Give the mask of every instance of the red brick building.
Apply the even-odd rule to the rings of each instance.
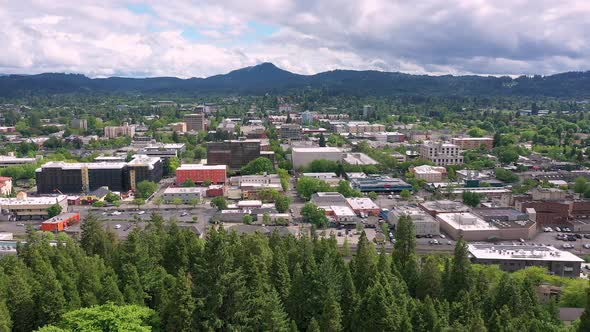
[[[227,177],[227,165],[213,165],[191,164],[186,164],[177,168],[176,173],[176,183],[180,185],[185,182],[189,179],[196,183],[202,183],[208,180],[215,184],[225,184]]]
[[[479,149],[482,145],[488,150],[492,150],[493,146],[494,139],[490,137],[462,137],[458,138],[452,138],[452,143],[459,146],[462,150]]]

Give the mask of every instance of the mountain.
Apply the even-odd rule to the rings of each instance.
[[[225,74],[202,78],[181,79],[173,77],[135,78],[114,77],[92,79],[80,74],[49,73],[36,75],[14,75],[0,76],[0,97],[9,97],[48,94],[119,94],[130,93],[153,94],[166,94],[173,93],[189,95],[216,94],[248,94],[259,95],[267,93],[284,93],[300,89],[321,89],[332,95],[346,94],[360,96],[374,95],[379,96],[522,96],[544,96],[562,98],[590,98],[590,72],[570,72],[547,76],[522,76],[517,78],[485,76],[447,76],[413,75],[395,72],[340,70],[336,70],[310,75],[300,75],[281,69],[270,63],[263,63],[258,65],[235,70]]]

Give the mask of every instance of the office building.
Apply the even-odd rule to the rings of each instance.
[[[215,184],[225,184],[227,177],[227,165],[213,165],[191,164],[184,164],[176,169],[176,181],[177,185],[181,185],[189,179],[198,184],[208,181]]]
[[[201,200],[206,189],[205,188],[191,187],[170,187],[164,190],[163,199],[167,204],[174,203],[179,200],[184,204],[190,204],[196,200]]]
[[[288,124],[282,124],[279,129],[279,134],[282,139],[295,140],[301,140],[302,138],[302,129],[301,125],[292,123]]]
[[[379,163],[364,153],[344,153],[342,157],[343,162],[345,162],[351,165],[376,165]]]
[[[463,160],[462,151],[459,146],[450,143],[442,142],[436,142],[428,141],[420,146],[420,157],[427,160],[434,162],[438,166],[446,166],[451,165],[462,164]]]
[[[28,197],[26,193],[22,192],[17,195],[17,198],[0,198],[0,218],[7,220],[20,220],[38,218],[44,219],[48,217],[48,209],[52,206],[56,204],[60,205],[62,207],[62,211],[67,211],[68,204],[66,195],[60,195],[52,197]]]
[[[351,121],[349,122],[344,122],[343,125],[344,132],[346,132],[355,135],[361,135],[379,133],[385,131],[385,125],[379,124],[371,124],[366,121]]]
[[[358,190],[362,192],[374,192],[378,193],[382,192],[391,193],[395,192],[399,193],[403,190],[413,190],[413,187],[399,178],[392,178],[388,176],[375,175],[371,175],[364,178],[360,178],[352,179],[351,183],[353,188]]]
[[[0,168],[4,168],[5,167],[19,165],[34,164],[39,160],[36,158],[20,158],[13,155],[8,155],[6,156],[0,156]],[[42,156],[39,157],[42,158]]]
[[[130,125],[126,122],[121,126],[106,126],[104,129],[104,136],[108,138],[116,138],[121,136],[125,136],[134,137],[135,133],[136,126],[134,125]]]
[[[187,128],[187,123],[185,122],[175,122],[177,123],[172,123],[169,125],[172,131],[174,131],[180,133],[185,133],[188,131]]]
[[[461,237],[467,241],[511,240],[528,239],[533,238],[536,233],[536,223],[529,219],[528,215],[523,214],[519,211],[512,209],[503,209],[480,209],[476,212],[471,213],[467,212],[457,213],[442,213],[435,216],[440,223],[440,227],[451,237],[457,241]]]
[[[346,199],[348,204],[353,211],[358,215],[373,216],[379,216],[380,212],[380,208],[374,201],[367,197],[354,197]]]
[[[410,172],[414,174],[415,178],[418,179],[423,180],[429,183],[442,182],[446,178],[447,172],[446,168],[438,166],[420,165],[422,166],[417,166],[410,169]]]
[[[534,266],[546,268],[551,274],[559,276],[576,278],[580,277],[581,265],[585,260],[567,251],[562,251],[551,246],[518,245],[478,244],[469,244],[468,249],[473,263],[489,265],[497,265],[504,271],[512,272]]]
[[[375,110],[373,106],[371,105],[364,105],[363,108],[363,113],[362,111],[363,118],[367,118],[373,116],[375,112]]]
[[[194,113],[192,114],[185,114],[184,117],[184,121],[186,124],[186,130],[189,131],[201,131],[205,130],[205,120],[204,113]]]
[[[310,111],[306,111],[302,113],[301,114],[301,120],[302,124],[304,124],[308,125],[313,123],[315,119],[316,113]]]
[[[409,216],[414,224],[416,235],[424,236],[427,235],[436,235],[440,233],[439,221],[428,214],[424,211],[418,208],[409,206],[399,206],[391,210],[388,214],[388,222],[394,231],[396,229],[400,218],[403,216]]]
[[[238,169],[248,164],[249,162],[261,157],[261,141],[259,140],[245,139],[247,140],[228,140],[221,142],[209,142],[207,148],[207,163],[211,165],[226,165],[230,168],[234,169]]]
[[[139,150],[139,153],[154,157],[158,157],[164,159],[175,157],[180,157],[182,153],[186,151],[186,145],[183,143],[149,143]]]
[[[470,208],[462,203],[448,200],[440,200],[436,201],[427,201],[419,203],[419,207],[429,214],[434,217],[439,214],[444,213],[455,213],[466,212],[470,211]]]
[[[323,159],[340,162],[342,158],[342,149],[335,147],[320,147],[304,148],[296,147],[292,149],[292,157],[293,165],[295,169],[303,168],[309,166],[314,160]]]
[[[397,132],[374,132],[369,135],[376,141],[383,142],[397,143],[402,142],[405,140],[405,136],[403,133]]]
[[[490,137],[461,137],[459,138],[452,138],[451,143],[457,145],[461,150],[478,149],[483,148],[489,151],[493,149],[494,138]]]
[[[73,119],[71,122],[71,127],[75,129],[79,129],[85,131],[87,131],[88,127],[88,124],[86,119]]]
[[[342,179],[333,172],[319,172],[315,173],[302,173],[302,177],[309,177],[321,180],[326,182],[332,186],[336,186]]]
[[[311,195],[310,202],[320,207],[325,209],[331,206],[344,206],[348,207],[348,203],[345,197],[341,194],[337,192],[318,192]]]
[[[102,162],[82,163],[50,162],[45,164],[36,170],[37,194],[49,194],[58,192],[67,193],[71,193],[90,192],[101,187],[108,187],[110,190],[122,192],[136,189],[136,184],[144,180],[159,182],[162,177],[163,167],[161,159],[137,154],[131,162]]]

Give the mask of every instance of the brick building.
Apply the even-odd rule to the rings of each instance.
[[[202,183],[208,180],[216,184],[222,184],[226,182],[227,176],[227,165],[213,165],[191,164],[184,164],[176,169],[176,183],[180,185],[185,182],[189,179],[196,183]]]

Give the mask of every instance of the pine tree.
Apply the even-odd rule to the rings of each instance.
[[[306,331],[309,332],[320,332],[320,328],[318,323],[315,318],[313,318],[311,319]]]
[[[325,138],[323,134],[320,134],[319,141],[319,145],[320,147],[324,147],[326,146],[326,142]]]
[[[139,277],[137,270],[134,265],[128,264],[123,265],[123,273],[124,281],[123,292],[126,302],[130,304],[144,305],[146,295],[143,289],[143,286]]]
[[[441,274],[436,257],[432,256],[428,256],[420,272],[420,276],[417,284],[416,293],[417,298],[424,299],[428,296],[433,298],[437,298],[440,294],[442,287]]]
[[[320,319],[321,330],[324,332],[338,332],[342,331],[342,314],[340,306],[336,299],[333,291],[329,290],[327,295],[324,301],[323,306],[322,315]]]
[[[110,267],[105,273],[102,279],[102,287],[100,293],[100,299],[101,303],[105,304],[111,302],[115,304],[120,305],[124,303],[124,298],[121,292],[118,287],[118,279]]]
[[[271,276],[272,283],[279,293],[281,299],[284,303],[288,300],[291,283],[291,278],[289,272],[287,263],[282,250],[279,246],[275,251],[273,257],[272,268],[270,272]]]
[[[4,299],[0,299],[0,331],[4,332],[5,331],[7,332],[12,330],[12,322],[8,308]]]
[[[194,317],[193,317],[196,305],[192,293],[192,279],[190,275],[181,270],[176,280],[174,289],[165,310],[167,317],[165,318],[166,330],[171,331],[179,331],[186,332],[194,330],[193,321]]]
[[[471,321],[471,324],[469,328],[469,332],[487,332],[487,327],[486,329],[485,323],[480,314],[476,318]]]
[[[356,312],[358,305],[358,299],[354,283],[348,266],[344,267],[344,274],[342,278],[342,288],[340,300],[340,305],[343,317],[342,321],[343,329],[346,331],[352,331],[354,326],[354,316]]]
[[[255,323],[254,330],[277,332],[285,332],[289,331],[290,327],[288,316],[285,311],[279,295],[275,289],[271,287],[264,295],[260,297],[262,304],[259,311],[256,315],[261,318]]]
[[[357,252],[352,261],[352,274],[356,289],[359,294],[363,294],[370,284],[370,282],[375,275],[376,267],[376,255],[374,247],[368,240],[364,230],[361,234],[357,247]]]
[[[461,238],[456,244],[449,277],[447,286],[449,287],[449,300],[455,300],[461,291],[469,289],[471,276],[471,265],[467,248],[467,243]]]
[[[406,284],[411,294],[414,294],[418,277],[418,271],[415,250],[416,245],[415,228],[410,216],[401,216],[399,220],[396,233],[396,240],[392,254],[393,262]]]
[[[581,317],[580,316],[580,321],[578,327],[578,332],[583,332],[590,331],[590,286],[586,291],[586,306],[584,311]]]

